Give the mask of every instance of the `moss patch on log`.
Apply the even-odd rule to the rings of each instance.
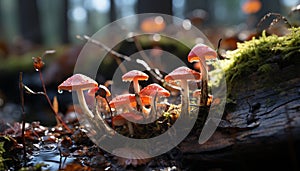
[[[280,37],[276,35],[267,35],[264,31],[261,36],[257,38],[254,37],[252,40],[237,44],[238,48],[232,51],[228,51],[226,54],[229,60],[222,62],[222,67],[225,71],[229,94],[238,88],[243,88],[250,83],[254,87],[259,88],[271,86],[285,80],[285,81],[299,76],[300,52],[300,28],[290,28],[288,34]]]

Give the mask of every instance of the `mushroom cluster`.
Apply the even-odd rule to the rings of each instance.
[[[134,132],[133,127],[133,123],[148,120],[156,120],[159,112],[157,112],[158,98],[166,98],[170,96],[170,92],[159,84],[153,83],[141,88],[138,82],[148,80],[149,76],[142,71],[132,70],[122,75],[122,81],[127,82],[132,82],[134,91],[134,93],[123,94],[113,97],[110,101],[106,98],[112,95],[110,92],[104,85],[98,85],[98,83],[92,79],[82,74],[75,74],[58,86],[58,90],[76,91],[79,103],[82,109],[83,113],[93,120],[94,115],[87,105],[85,100],[83,90],[89,90],[88,94],[95,97],[96,101],[105,100],[106,106],[108,106],[111,118],[112,127],[119,126],[127,126],[129,134],[133,136]],[[190,100],[189,96],[190,92],[189,87],[189,81],[197,81],[201,80],[201,90],[194,92],[194,97],[198,97],[201,96],[200,100],[200,104],[208,105],[207,99],[212,97],[208,95],[208,88],[207,81],[208,83],[207,66],[204,60],[211,59],[215,59],[217,55],[216,51],[203,44],[198,44],[193,47],[188,56],[188,62],[200,62],[200,72],[195,71],[185,66],[178,67],[164,77],[164,81],[168,84],[177,85],[181,91],[181,114],[185,117],[189,116],[190,108]],[[104,129],[108,132],[112,132],[112,128],[108,126],[106,122],[99,113],[96,113],[102,124]],[[96,107],[96,112],[98,111]]]
[[[112,127],[117,126],[123,126],[127,125],[129,132],[132,137],[133,133],[133,128],[132,123],[143,120],[148,118],[150,113],[154,113],[155,109],[154,108],[158,96],[168,97],[170,94],[167,90],[157,84],[152,84],[146,87],[141,91],[140,90],[139,80],[147,80],[149,76],[141,71],[133,70],[123,75],[121,79],[125,82],[130,80],[133,84],[135,94],[124,94],[116,96],[109,101],[107,97],[111,96],[110,91],[103,85],[98,85],[98,83],[89,77],[82,74],[75,74],[66,80],[58,86],[58,90],[76,91],[77,96],[82,112],[92,120],[94,119],[95,115],[89,108],[86,102],[84,95],[84,91],[88,89],[88,95],[95,97],[96,101],[100,101],[104,99],[108,107],[111,114],[111,119]],[[98,118],[104,127],[107,132],[112,132],[112,128],[108,126],[106,121],[97,113]],[[150,106],[150,109],[146,108]],[[96,107],[96,112],[98,111]]]

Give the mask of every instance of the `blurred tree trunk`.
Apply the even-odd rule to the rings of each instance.
[[[62,4],[63,6],[63,14],[62,18],[63,17],[62,21],[61,32],[62,43],[69,43],[69,36],[68,38],[69,34],[68,30],[69,26],[68,21],[68,16],[67,16],[69,4],[68,5],[68,0],[63,0]]]
[[[146,13],[158,13],[170,15],[173,15],[172,8],[172,0],[162,0],[164,1],[158,0],[138,0],[137,5],[137,14]],[[165,18],[165,22],[170,24],[171,22],[172,24],[172,20],[169,21],[168,18]],[[142,21],[143,21],[145,16],[139,16],[139,20]],[[148,15],[147,17],[149,17]]]
[[[172,15],[172,0],[150,0],[138,0],[137,5],[137,13],[160,13],[165,14]]]
[[[110,0],[110,20],[111,22],[116,20],[116,11],[115,0]]]
[[[38,44],[42,43],[42,37],[40,24],[38,10],[36,0],[20,0],[18,1],[19,9],[19,13],[20,25],[21,33],[24,39]]]

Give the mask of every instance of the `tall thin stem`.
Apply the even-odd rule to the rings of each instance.
[[[73,132],[62,119],[55,110],[48,95],[47,94],[46,87],[43,79],[42,72],[39,70],[38,69],[40,79],[43,89],[44,95],[50,107],[55,115],[55,116],[65,129],[70,133],[72,133]]]
[[[106,97],[104,98],[109,108],[110,114],[111,120],[113,116],[113,114],[111,108],[111,107],[107,98]]]
[[[20,98],[22,110],[22,137],[23,153],[23,160],[26,161],[26,151],[25,134],[25,123],[26,115],[24,107],[24,101],[23,80],[22,76],[23,74],[24,73],[20,72],[19,77],[19,84]]]
[[[201,57],[200,64],[200,70],[202,74],[201,85],[201,95],[200,104],[205,106],[207,105],[208,93],[208,72],[206,67],[207,67],[206,63],[205,62],[205,58],[203,57]]]
[[[182,102],[182,108],[181,113],[187,113],[183,115],[186,116],[190,115],[189,114],[189,89],[187,80],[181,80],[181,85],[182,91],[181,89],[182,94],[181,92],[182,96],[181,98]]]

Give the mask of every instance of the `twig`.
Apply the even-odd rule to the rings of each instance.
[[[32,58],[34,62],[33,61],[33,65],[35,69],[35,70],[39,72],[39,77],[42,85],[43,91],[44,92],[35,92],[30,89],[26,86],[25,88],[29,93],[34,94],[44,95],[56,118],[59,122],[59,124],[63,124],[61,125],[70,133],[72,133],[72,131],[67,125],[61,118],[60,116],[54,107],[48,95],[47,94],[46,86],[45,85],[42,74],[41,69],[44,65],[44,61],[43,63],[42,58],[43,56],[44,58],[47,54],[51,54],[55,53],[55,50],[48,50],[43,53],[42,57],[38,57],[34,57]],[[22,86],[23,88],[23,83]]]
[[[65,129],[70,133],[72,133],[72,131],[62,119],[60,116],[55,110],[48,95],[47,94],[47,93],[45,85],[42,74],[43,73],[39,70],[38,69],[40,79],[43,89],[43,94],[45,97],[50,107],[55,115],[55,116]]]
[[[101,47],[113,55],[123,59],[127,61],[131,61],[131,58],[125,55],[119,53],[113,50],[102,43],[86,35],[85,34],[82,38],[80,35],[77,35],[76,37],[81,40],[86,40],[92,43]]]
[[[24,100],[23,85],[23,81],[22,77],[23,73],[21,71],[19,74],[19,85],[20,97],[22,112],[22,137],[23,153],[23,159],[26,164],[26,151],[25,134],[25,123],[26,115],[24,107]]]
[[[229,58],[227,58],[222,55],[221,55],[220,51],[221,41],[222,43],[222,39],[223,38],[219,39],[217,49],[217,55],[218,59],[222,60],[227,59]]]
[[[137,49],[141,55],[141,56],[146,63],[149,64],[150,64],[151,67],[153,67],[153,65],[151,61],[151,59],[150,61],[143,49],[141,45],[136,36],[133,37],[135,45]]]
[[[108,47],[104,44],[86,35],[82,36],[78,35],[76,37],[81,40],[85,40],[94,44],[104,49],[108,52],[115,56],[125,60],[128,61],[135,62],[144,66],[144,67],[149,73],[163,84],[163,86],[167,86],[166,85],[174,89],[179,90],[180,90],[180,88],[171,84],[168,83],[164,81],[164,79],[159,76],[159,75],[154,72],[153,71],[145,61],[141,59],[136,59],[136,61],[132,61],[131,58],[125,55],[119,53]]]

